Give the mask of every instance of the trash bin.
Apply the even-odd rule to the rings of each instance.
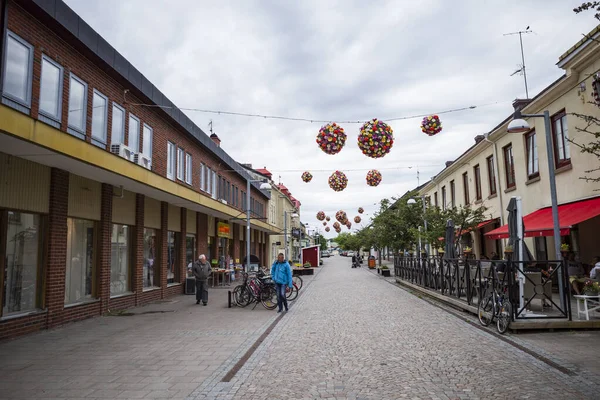
[[[372,269],[376,267],[376,261],[375,257],[371,255],[368,260],[368,267]]]

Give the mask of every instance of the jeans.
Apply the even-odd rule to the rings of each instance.
[[[208,285],[206,280],[200,280],[196,279],[196,298],[197,302],[201,301],[205,304],[207,304],[208,300]]]
[[[286,295],[286,289],[287,285],[283,284],[275,283],[276,290],[277,294],[277,299],[278,311],[282,311],[282,307],[284,307],[287,312],[288,308],[288,305]]]

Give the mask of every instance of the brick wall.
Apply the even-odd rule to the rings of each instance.
[[[246,181],[228,167],[224,166],[221,160],[202,146],[184,130],[174,127],[169,117],[162,111],[147,107],[131,105],[138,103],[147,103],[147,100],[134,97],[131,92],[127,93],[127,103],[124,102],[124,89],[131,89],[122,85],[97,66],[96,62],[88,59],[29,14],[13,1],[10,1],[8,7],[8,28],[34,46],[34,74],[32,92],[32,105],[31,116],[36,119],[38,115],[42,53],[48,56],[64,68],[63,79],[63,88],[61,130],[67,131],[68,116],[69,74],[73,73],[88,84],[87,105],[86,141],[91,143],[91,130],[93,89],[97,90],[109,99],[108,115],[108,128],[112,123],[112,101],[116,102],[126,110],[125,138],[129,137],[128,115],[131,113],[140,119],[140,127],[146,122],[153,130],[153,153],[152,157],[153,171],[166,178],[167,158],[167,141],[170,141],[193,156],[192,167],[193,174],[191,187],[180,181],[176,181],[184,186],[189,187],[206,196],[200,189],[200,161],[205,164],[241,190],[245,190]],[[253,188],[251,193],[267,210],[267,200],[263,198],[259,191]],[[111,144],[111,129],[107,129],[107,144]],[[139,143],[141,148],[142,142],[141,133]],[[237,208],[241,212],[241,201]]]

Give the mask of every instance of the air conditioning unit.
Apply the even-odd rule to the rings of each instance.
[[[134,155],[134,160],[133,162],[147,169],[151,170],[152,166],[152,161],[144,155],[139,153]]]
[[[131,149],[126,146],[123,144],[112,144],[111,147],[111,153],[115,154],[128,160],[132,160],[133,153],[132,153]]]

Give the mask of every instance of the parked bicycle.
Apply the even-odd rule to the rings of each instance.
[[[489,326],[496,318],[497,331],[503,335],[507,330],[512,319],[513,311],[508,292],[508,286],[502,282],[498,283],[498,279],[492,280],[488,278],[484,278],[482,282],[481,295],[478,305],[477,315],[480,322],[483,326]],[[496,274],[495,268],[492,273]]]
[[[267,309],[272,310],[277,306],[277,295],[274,284],[270,277],[260,270],[254,277],[249,277],[248,273],[244,272],[243,275],[243,283],[236,287],[233,292],[234,300],[238,306],[245,307],[253,302],[255,302],[254,309],[259,302]]]

